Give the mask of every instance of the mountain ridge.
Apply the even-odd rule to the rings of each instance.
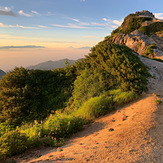
[[[2,70],[0,68],[0,79],[5,75],[7,74]]]
[[[156,19],[154,15],[151,12],[144,10],[141,12],[137,12],[134,14],[129,14],[124,20],[121,26],[112,32],[111,37],[109,38],[111,42],[118,44],[125,45],[132,49],[133,50],[140,55],[144,55],[150,58],[158,58],[163,59],[163,20],[159,19]],[[153,45],[151,49],[150,46]],[[150,52],[147,50],[150,49]]]
[[[31,69],[37,70],[35,69],[44,70],[53,70],[53,69],[66,67],[65,61],[66,62],[67,62],[71,65],[75,63],[77,61],[81,59],[76,60],[72,60],[65,58],[66,59],[56,60],[58,61],[53,61],[51,60],[47,61],[34,65],[29,66],[26,68]]]

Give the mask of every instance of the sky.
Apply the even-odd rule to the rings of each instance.
[[[95,46],[99,42],[103,40],[106,36],[110,35],[111,31],[120,26],[126,16],[137,11],[147,10],[155,14],[157,18],[163,19],[163,1],[159,0],[155,1],[151,0],[138,0],[134,1],[128,0],[0,0],[0,69],[5,71],[12,70],[15,66],[19,67],[21,66],[25,67],[50,60],[57,60],[65,58],[74,59],[82,58],[90,52],[91,47]]]

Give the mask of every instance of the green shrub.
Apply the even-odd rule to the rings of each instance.
[[[11,131],[7,133],[0,137],[0,159],[3,159],[7,157],[11,157],[10,156],[22,153],[27,149],[27,136],[26,138],[25,134],[20,133],[20,131],[16,130],[15,131]]]
[[[78,108],[85,102],[92,97],[95,97],[100,95],[101,94],[102,94],[111,87],[111,83],[108,84],[108,83],[103,73],[101,72],[97,69],[91,70],[93,69],[86,69],[82,71],[80,76],[78,76],[74,83],[74,89],[72,94],[73,96],[73,103],[71,107],[72,108]]]
[[[113,100],[116,106],[120,106],[127,103],[131,101],[137,97],[134,93],[130,91],[131,92],[124,92],[120,89],[115,89],[117,90],[112,90],[110,91],[110,95],[114,96],[113,97]]]
[[[151,45],[147,46],[145,56],[149,57],[150,58],[154,58],[154,49],[156,49],[156,45],[154,44],[149,44]]]
[[[148,25],[149,26],[144,26],[139,28],[139,31],[143,33],[147,36],[152,36],[150,35],[157,33],[155,32],[163,31],[163,22],[157,22],[153,23]]]
[[[144,17],[137,17],[134,15],[130,15],[125,18],[123,23],[122,24],[122,32],[126,34],[128,34],[135,30],[140,28],[142,23],[146,21],[152,20],[150,19],[152,18]]]
[[[163,101],[159,98],[158,98],[154,101],[158,104],[161,104],[162,102]]]
[[[0,123],[0,137],[6,133],[10,131],[15,129],[15,127],[5,122],[4,123]]]
[[[113,101],[112,97],[102,96],[98,96],[100,97],[93,97],[91,98],[82,105],[81,108],[78,109],[76,114],[81,117],[85,118],[87,120],[92,120],[100,116],[105,114],[105,113],[113,110]]]
[[[112,31],[111,33],[111,37],[112,37],[117,33],[122,33],[121,27],[118,27],[118,28]]]
[[[158,58],[151,58],[154,60],[159,62],[163,62],[163,60]]]
[[[47,119],[45,123],[44,124],[45,134],[50,136],[51,137],[58,138],[56,139],[61,138],[68,137],[74,133],[82,129],[84,122],[84,120],[82,118],[73,116],[74,115],[69,115],[62,114],[58,115],[55,115]]]
[[[23,133],[30,139],[36,138],[40,138],[44,136],[44,135],[43,131],[44,133],[43,125],[38,123],[36,124],[35,124],[31,127],[29,127],[25,129],[22,129],[21,127],[21,133]]]
[[[54,70],[54,71],[30,70],[20,67],[22,68],[16,68],[12,71],[6,74],[0,81],[0,122],[4,122],[7,121],[16,126],[21,124],[23,122],[32,122],[34,119],[40,121],[42,120],[50,114],[52,110],[63,109],[66,105],[67,102],[71,95],[72,91],[72,84],[75,78],[74,68],[73,67]]]

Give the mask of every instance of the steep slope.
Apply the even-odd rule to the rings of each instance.
[[[63,146],[63,151],[59,152],[56,148],[45,148],[33,151],[29,151],[25,154],[15,158],[18,162],[25,163],[35,162],[40,162],[44,163],[57,161],[62,162],[80,162],[109,163],[107,162],[121,163],[146,162],[161,163],[163,160],[163,151],[162,147],[163,141],[162,139],[163,135],[163,123],[162,125],[163,104],[158,106],[154,101],[158,98],[155,94],[160,94],[159,98],[163,98],[163,92],[162,88],[163,80],[163,64],[140,56],[140,58],[144,64],[148,65],[151,69],[150,72],[154,77],[149,80],[148,88],[149,88],[148,92],[144,95],[138,100],[129,104],[115,112],[114,112],[96,120],[92,125],[85,126],[85,130],[76,134],[70,139],[67,141],[65,146]],[[123,122],[122,117],[126,114],[127,119]],[[110,127],[114,129],[114,131],[109,131]]]
[[[0,69],[0,80],[6,73],[4,71]]]
[[[153,14],[147,11],[143,10],[142,12],[136,12],[135,14],[131,14],[127,16],[121,26],[117,29],[113,31],[110,39],[113,43],[126,45],[127,46],[132,49],[136,52],[141,55],[145,55],[148,57],[152,58],[154,57],[159,58],[163,58],[163,40],[162,36],[163,26],[163,21],[155,18]],[[150,50],[150,52],[146,51],[149,49],[151,45],[155,45]]]
[[[63,59],[62,60],[54,61],[50,61],[52,60],[45,62],[35,65],[27,67],[28,69],[32,69],[37,70],[35,69],[44,70],[52,70],[58,68],[66,67],[65,61],[66,62],[67,60],[70,65],[71,65],[75,63],[75,60]]]

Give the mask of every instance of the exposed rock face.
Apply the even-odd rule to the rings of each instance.
[[[140,12],[136,12],[135,15],[138,16],[147,16],[148,17],[155,18],[155,16],[153,15],[154,14],[146,10],[144,10]]]
[[[149,46],[151,44],[155,44],[157,48],[155,49],[154,50],[154,54],[156,57],[163,56],[163,38],[160,37],[156,35],[152,35],[151,37],[146,36],[142,33],[137,30],[136,30],[129,34],[125,34],[119,33],[115,34],[113,38],[111,39],[113,43],[125,45],[132,49],[137,53],[141,55],[144,55],[146,51],[147,46]]]
[[[160,20],[156,19],[155,19],[154,15],[148,11],[143,10],[142,12],[136,12],[135,14],[131,14],[125,18],[124,22],[121,27],[122,31],[119,32],[114,34],[110,39],[113,43],[125,45],[132,49],[137,53],[140,55],[144,55],[146,52],[147,47],[152,44],[155,44],[156,46],[156,47],[153,51],[153,53],[154,57],[163,59],[163,36],[162,38],[163,33],[162,31],[151,35],[150,37],[145,35],[139,31],[137,30],[135,30],[128,34],[124,34],[123,31],[123,29],[127,28],[129,24],[129,23],[128,19],[134,15],[134,16],[149,17],[152,19],[148,21],[144,21],[141,25],[142,26],[146,26],[152,23],[158,22]]]

